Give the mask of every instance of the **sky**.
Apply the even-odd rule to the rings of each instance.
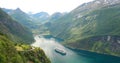
[[[1,8],[14,9],[19,8],[23,11],[27,13],[29,12],[34,13],[43,12],[41,11],[48,12],[49,14],[53,14],[55,12],[69,12],[74,9],[78,6],[82,4],[83,3],[89,2],[90,1],[94,1],[92,0],[0,0],[0,6]]]

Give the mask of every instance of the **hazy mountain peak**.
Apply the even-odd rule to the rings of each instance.
[[[48,16],[50,15],[46,12],[38,12],[40,13],[33,14],[33,16],[41,18],[47,16]]]
[[[16,10],[20,10],[21,12],[21,9],[20,8],[16,8]]]
[[[19,8],[18,8],[13,11],[20,12],[24,12]]]
[[[58,12],[56,12],[52,14],[50,18],[50,19],[54,20],[52,19],[57,19],[64,15],[65,14]]]

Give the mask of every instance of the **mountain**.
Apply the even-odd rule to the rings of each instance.
[[[40,30],[40,34],[47,35],[45,34],[50,34],[50,32],[48,28],[50,24],[51,26],[51,23],[58,20],[63,17],[65,17],[63,16],[67,14],[67,12],[62,13],[58,12],[53,13],[50,17],[49,15],[49,18],[46,22],[41,24],[39,30]]]
[[[49,17],[49,14],[47,12],[40,12],[32,15],[35,17],[42,18],[47,17],[45,18]]]
[[[56,12],[51,15],[50,15],[46,12],[38,12],[40,13],[33,14],[29,13],[28,15],[33,19],[36,21],[34,21],[38,26],[37,30],[34,30],[33,33],[42,34],[49,34],[49,31],[47,27],[48,26],[50,22],[54,22],[56,20],[60,18],[66,14],[68,13],[64,13]]]
[[[38,20],[40,22],[48,20],[49,16],[50,15],[46,12],[41,12],[31,15]]]
[[[73,12],[70,12],[74,14],[75,13],[85,14],[86,13],[89,11],[90,11],[103,7],[116,4],[119,4],[120,2],[119,0],[95,0],[87,3],[85,3],[81,5],[75,9],[74,8]]]
[[[85,3],[81,5],[75,9],[71,11],[71,12],[59,19],[53,22],[50,22],[48,26],[47,26],[50,31],[50,35],[51,33],[53,36],[61,38],[65,40],[63,44],[68,47],[75,49],[79,49],[86,50],[90,51],[95,52],[101,53],[114,55],[119,56],[120,56],[120,27],[119,29],[120,25],[119,26],[120,22],[120,17],[119,13],[120,15],[119,9],[120,11],[120,1],[118,0],[96,0],[91,2]]]
[[[64,13],[57,12],[53,13],[50,17],[49,21],[54,21],[60,18],[66,14]]]
[[[35,19],[36,23],[39,24],[37,23],[42,23],[42,24],[52,21],[56,21],[54,20],[58,19],[68,13],[64,13],[56,12],[51,15],[50,15],[46,12],[38,12],[40,13],[32,14],[27,14],[32,17],[31,18]]]
[[[35,25],[34,21],[36,21],[29,16],[29,15],[24,12],[19,8],[15,9],[16,10],[2,8],[5,12],[9,14],[12,18],[20,23],[24,26],[28,27],[29,29],[33,29],[37,28],[37,25]]]
[[[7,35],[8,36],[10,36],[8,37],[14,41],[19,42],[23,42],[30,43],[34,41],[33,36],[29,29],[28,29],[25,27],[24,27],[16,21],[14,20],[7,14],[0,9],[0,32]],[[16,39],[15,40],[15,38],[16,38]]]
[[[51,63],[49,59],[46,56],[43,50],[39,48],[33,47],[29,45],[26,45],[32,43],[34,41],[32,33],[25,27],[24,27],[16,21],[12,19],[9,15],[2,11],[0,7],[0,63]]]
[[[38,25],[42,24],[43,23],[47,22],[50,16],[47,12],[38,12],[40,13],[31,14],[33,13],[28,13],[28,14],[31,18],[35,20],[34,22]]]
[[[37,34],[44,34],[42,33],[47,34],[49,34],[49,31],[47,27],[49,24],[49,22],[53,22],[65,15],[68,14],[66,12],[62,13],[58,12],[56,12],[51,15],[50,15],[46,12],[41,12],[33,14],[31,13],[27,13],[23,12],[20,8],[14,9],[16,10],[3,8],[1,9],[3,10],[10,15],[13,19],[17,21],[24,26],[25,26],[31,30],[32,30],[32,33]]]

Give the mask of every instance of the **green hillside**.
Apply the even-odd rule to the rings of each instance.
[[[79,10],[78,11],[79,7],[74,10],[67,15],[66,15],[58,20],[54,22],[51,22],[49,26],[48,27],[52,35],[66,40],[64,41],[66,42],[62,43],[69,47],[71,48],[87,50],[95,52],[102,53],[110,54],[120,56],[120,47],[119,49],[120,45],[119,46],[120,38],[120,14],[119,16],[120,12],[120,5],[118,4],[113,4],[115,5],[111,5],[105,6],[84,11]]]
[[[34,40],[32,33],[25,27],[24,27],[16,21],[14,20],[7,14],[0,9],[0,63],[51,63],[49,59],[47,57],[42,49],[30,46],[31,45],[27,45],[27,44],[31,44]]]
[[[29,29],[33,29],[37,27],[37,25],[35,25],[34,21],[36,21],[31,18],[25,13],[18,8],[19,9],[17,9],[13,11],[8,15],[10,15],[16,20],[23,25],[29,28]],[[22,18],[22,19],[21,20],[21,18]]]
[[[120,7],[119,9],[120,5],[116,5],[116,6],[107,7],[103,8],[90,12],[82,17],[83,18],[80,18],[74,21],[78,21],[76,23],[75,22],[73,27],[72,25],[72,29],[70,31],[71,35],[78,35],[80,35],[76,37],[74,36],[74,38],[80,37],[78,39],[81,37],[81,38],[84,37],[96,36],[107,35],[116,35],[120,36],[120,31],[119,33],[120,29],[119,27],[120,27],[119,23],[120,25],[120,18],[119,20],[120,15],[119,17],[120,11],[119,13]],[[73,38],[72,36],[70,37]]]
[[[30,49],[32,48],[32,47],[28,45],[24,45],[20,44],[17,45],[17,43],[15,46],[14,42],[9,39],[4,36],[6,35],[0,34],[0,63],[50,63],[50,60],[48,59],[43,51],[44,50],[42,50],[39,48]],[[22,50],[20,50],[21,47]]]
[[[7,35],[9,38],[16,42],[21,42],[30,43],[34,41],[33,36],[29,29],[28,29],[20,24],[16,21],[14,20],[7,14],[0,9],[0,32]]]
[[[30,29],[30,30],[35,29],[38,27],[36,23],[35,24],[36,20],[32,18],[27,14],[24,12],[19,8],[15,9],[16,10],[2,8],[2,10],[6,12],[8,14],[15,20],[24,26],[25,26]]]
[[[7,63],[8,62],[13,63],[18,62],[16,63],[21,63],[22,61],[21,62],[22,59],[15,49],[14,46],[15,45],[11,42],[13,41],[11,41],[4,36],[0,35],[0,62],[3,63]],[[7,52],[6,53],[6,51],[7,51]],[[9,53],[9,54],[8,55],[8,53]]]

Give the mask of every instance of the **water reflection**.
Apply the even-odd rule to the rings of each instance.
[[[66,48],[63,46],[62,45],[55,41],[55,39],[51,38],[51,39],[46,39],[42,37],[37,36],[35,37],[36,42],[34,44],[32,44],[32,46],[41,47],[45,52],[47,56],[52,60],[52,63],[74,63],[74,62],[77,62],[78,63],[78,62],[82,62],[83,63],[83,61],[80,60],[80,61],[78,61],[79,59],[85,59],[80,57],[79,55],[77,55],[77,54],[70,50]],[[64,56],[58,53],[57,53],[54,50],[57,47],[58,48],[64,49],[68,53]],[[85,62],[85,61],[84,61]]]
[[[120,58],[111,56],[101,55],[99,54],[86,52],[82,51],[78,51],[77,53],[67,48],[66,48],[60,44],[53,38],[49,39],[45,39],[45,38],[41,36],[42,37],[36,36],[35,37],[35,41],[36,39],[35,43],[32,44],[32,46],[40,47],[44,50],[46,55],[49,57],[52,62],[53,63],[102,63],[100,62],[105,63],[120,63],[119,58],[120,60]],[[54,49],[57,48],[55,47],[60,48],[66,51],[67,54],[65,55],[64,56],[58,53],[56,53]]]

